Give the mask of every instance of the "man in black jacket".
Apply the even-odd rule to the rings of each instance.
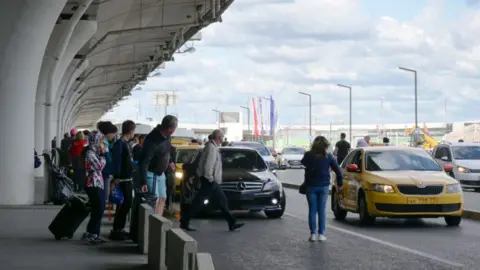
[[[112,230],[110,236],[110,240],[115,240],[122,241],[127,239],[128,235],[124,230],[126,223],[127,216],[132,206],[132,199],[133,185],[132,181],[134,168],[133,163],[132,151],[129,142],[133,137],[135,133],[136,124],[132,120],[128,120],[122,123],[122,137],[116,141],[112,150],[113,170],[113,181],[112,185],[118,185],[124,197],[124,201],[119,207],[116,212]]]
[[[165,173],[168,167],[174,170],[174,164],[170,162],[171,136],[175,131],[178,124],[178,120],[175,116],[167,115],[162,120],[161,124],[154,128],[146,137],[144,142],[143,149],[139,162],[139,181],[143,192],[149,191],[156,194],[158,198],[155,209],[155,213],[162,216],[167,196],[167,190]]]

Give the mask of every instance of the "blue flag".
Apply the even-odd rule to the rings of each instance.
[[[275,105],[274,100],[272,96],[270,96],[270,136],[273,136],[274,134],[276,120],[275,117]]]

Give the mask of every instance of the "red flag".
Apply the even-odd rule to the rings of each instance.
[[[258,120],[256,108],[255,100],[252,96],[253,115],[254,119],[254,134],[255,136],[259,136],[258,124]]]

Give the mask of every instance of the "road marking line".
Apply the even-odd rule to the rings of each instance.
[[[352,231],[333,225],[326,224],[329,229],[330,229],[357,237],[366,240],[399,250],[416,255],[435,261],[452,266],[457,267],[464,267],[465,265],[452,261],[441,258],[418,250],[395,244],[391,242],[386,241],[366,235]],[[305,220],[305,218],[292,214],[285,212],[284,214],[291,217],[302,220]]]

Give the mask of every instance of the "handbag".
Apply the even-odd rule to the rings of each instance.
[[[137,190],[136,195],[137,196],[138,195],[142,201],[142,203],[145,203],[149,205],[154,209],[155,209],[158,197],[156,193],[156,179],[157,175],[153,174],[153,180],[152,191],[148,190],[146,191],[148,192],[142,192],[141,190]]]
[[[124,199],[124,195],[121,190],[119,186],[120,185],[115,185],[110,193],[109,198],[110,203],[115,204],[123,204]]]
[[[300,194],[305,195],[307,190],[306,184],[304,181],[299,187],[299,192]]]

